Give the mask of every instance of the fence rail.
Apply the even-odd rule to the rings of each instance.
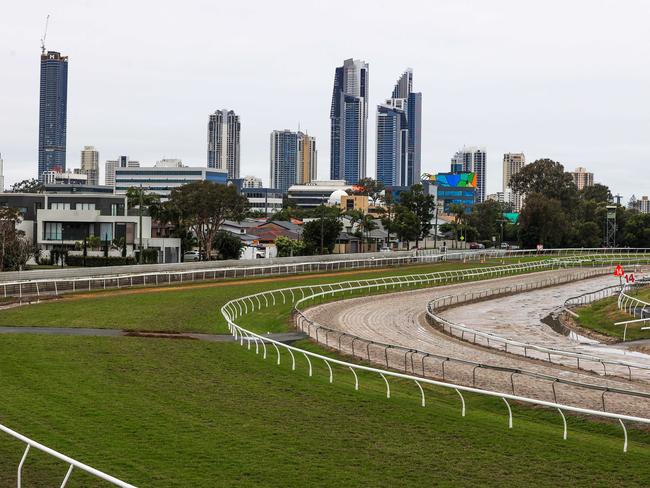
[[[442,309],[463,303],[468,303],[487,298],[511,293],[507,287],[503,289],[497,289],[439,297],[431,301],[427,306],[427,316],[430,323],[448,334],[471,343],[501,350],[505,352],[522,355],[527,358],[544,360],[550,363],[565,364],[567,359],[575,361],[578,369],[584,369],[585,363],[599,364],[604,376],[612,373],[615,368],[627,370],[628,379],[632,380],[632,370],[650,371],[650,365],[646,365],[632,362],[602,358],[597,355],[562,349],[542,346],[526,342],[506,338],[490,332],[486,332],[467,325],[454,323],[442,317],[439,313]],[[591,275],[607,274],[610,270],[599,270]],[[526,286],[519,290],[514,290],[515,294],[530,288]],[[558,283],[568,281],[561,279]]]
[[[570,380],[556,376],[523,369],[491,365],[461,358],[427,352],[416,349],[374,341],[325,326],[307,317],[304,311],[300,309],[300,305],[320,297],[332,296],[332,292],[328,290],[298,299],[294,305],[295,323],[299,329],[321,344],[358,359],[376,363],[382,363],[388,368],[423,376],[440,376],[444,382],[451,377],[449,366],[459,365],[456,378],[467,376],[471,377],[471,386],[477,387],[477,371],[487,371],[506,374],[504,385],[511,390],[512,394],[516,394],[515,375],[544,381],[550,386],[549,392],[557,404],[556,385],[564,385],[600,393],[598,400],[603,411],[607,411],[604,394],[609,393],[638,398],[650,399],[650,393]],[[587,278],[594,275],[582,273],[513,287],[498,288],[502,295],[511,294],[557,285],[569,281]],[[361,287],[334,290],[334,294],[343,294],[347,291],[364,289]]]
[[[644,280],[635,284],[629,284],[622,286],[617,302],[618,309],[630,314],[631,315],[643,319],[650,318],[650,303],[644,301],[630,294],[630,291],[648,285],[648,281]]]
[[[17,488],[22,488],[22,478],[23,468],[31,448],[36,449],[46,454],[62,461],[68,465],[68,468],[60,486],[62,488],[66,486],[75,468],[107,482],[115,486],[126,488],[135,488],[135,486],[125,482],[94,468],[58,452],[23,435],[5,426],[0,424],[0,431],[1,431],[18,440],[25,444],[25,449],[19,463],[17,470]]]
[[[384,257],[366,257],[356,260],[353,255],[337,260],[331,260],[277,263],[266,265],[215,267],[214,262],[206,262],[204,268],[197,268],[193,265],[191,269],[128,273],[123,272],[125,267],[119,267],[120,273],[111,275],[66,277],[53,277],[37,279],[24,279],[0,282],[0,297],[19,299],[39,298],[77,292],[127,288],[142,286],[161,286],[200,281],[258,277],[281,276],[315,272],[332,272],[356,269],[367,269],[396,266],[435,263],[447,261],[462,262],[476,262],[488,259],[522,259],[534,256],[554,256],[567,259],[601,259],[605,256],[618,262],[624,262],[633,259],[650,259],[650,249],[618,249],[611,253],[604,253],[604,249],[562,249],[538,251],[534,250],[508,250],[486,249],[488,250],[462,251],[441,253],[428,250],[415,251],[410,255],[395,256],[388,254]]]
[[[255,352],[266,360],[274,349],[276,364],[280,364],[282,359],[281,350],[289,354],[293,371],[296,367],[296,356],[304,358],[307,364],[309,377],[313,375],[313,360],[321,362],[328,367],[330,384],[334,378],[334,365],[353,374],[357,391],[360,386],[357,372],[362,371],[377,374],[385,381],[387,398],[391,398],[389,377],[412,381],[421,394],[421,406],[426,406],[426,396],[422,385],[429,385],[454,390],[459,396],[461,403],[461,415],[465,416],[466,408],[464,393],[472,393],[501,399],[507,407],[509,428],[513,427],[513,416],[509,401],[517,401],[533,405],[549,407],[557,410],[563,422],[563,439],[567,438],[567,422],[564,413],[569,412],[616,420],[620,423],[624,433],[624,452],[628,447],[626,421],[650,424],[650,419],[584,408],[553,402],[431,379],[416,374],[372,367],[333,358],[277,341],[251,331],[237,324],[237,320],[242,317],[252,315],[255,311],[281,304],[294,304],[317,298],[357,291],[387,291],[407,287],[432,286],[473,279],[513,275],[521,272],[547,270],[559,267],[586,265],[588,261],[578,262],[557,259],[534,263],[526,263],[487,268],[477,268],[453,271],[390,277],[367,280],[355,280],[317,285],[294,287],[266,291],[233,299],[224,304],[220,310],[232,334],[242,346],[246,345],[249,350],[254,346]],[[592,260],[589,264],[602,266],[617,261],[619,257],[603,255],[602,261]]]

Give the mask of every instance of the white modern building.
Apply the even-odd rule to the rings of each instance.
[[[261,188],[263,187],[263,183],[262,179],[256,176],[249,175],[242,177],[242,188]]]
[[[267,216],[269,216],[283,208],[283,192],[277,189],[269,188],[257,188],[243,187],[241,190],[241,194],[247,198],[250,206],[250,210],[262,212]]]
[[[305,185],[294,185],[289,188],[287,193],[289,202],[300,208],[314,208],[328,203],[330,197],[335,191],[346,192],[352,189],[352,185],[346,184],[345,180],[317,180]]]
[[[153,166],[155,167],[140,167],[136,168],[122,167],[115,170],[115,193],[124,194],[130,187],[142,187],[146,192],[155,193],[167,198],[173,189],[194,181],[211,181],[222,184],[228,184],[228,172],[224,169],[197,167]]]
[[[140,166],[140,163],[137,161],[130,160],[128,156],[121,156],[116,160],[110,160],[106,161],[105,166],[105,186],[115,186],[115,175],[116,169],[121,168],[136,168]]]
[[[93,236],[112,243],[122,239],[126,241],[128,255],[132,255],[135,248],[139,248],[140,238],[139,222],[142,218],[142,248],[154,248],[158,250],[158,263],[180,262],[180,238],[156,238],[151,235],[151,217],[144,215],[140,217],[137,212],[129,211],[127,197],[123,195],[88,193],[0,193],[0,206],[18,207],[23,217],[17,228],[24,231],[27,238],[41,250],[63,249],[73,250],[76,243]]]
[[[42,174],[42,183],[48,185],[55,184],[78,185],[88,185],[88,175],[70,171],[69,170],[65,172],[49,171],[44,171]]]
[[[158,168],[166,167],[173,168],[179,168],[184,166],[181,159],[173,158],[169,159],[162,159],[156,162],[154,166]]]

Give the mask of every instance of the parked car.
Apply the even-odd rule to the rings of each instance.
[[[200,259],[200,255],[198,251],[186,251],[183,255],[183,262],[190,262],[199,261]]]
[[[506,242],[502,242],[500,246],[502,250],[503,249],[509,249],[510,247],[508,243]]]
[[[485,245],[480,243],[473,242],[469,244],[469,248],[472,249],[484,249],[485,247]]]

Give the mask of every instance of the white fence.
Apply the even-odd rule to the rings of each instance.
[[[512,394],[516,394],[516,386],[515,377],[525,377],[539,381],[540,385],[548,386],[556,404],[558,400],[556,385],[566,385],[581,390],[581,396],[590,391],[596,393],[603,411],[608,411],[605,400],[606,393],[630,397],[650,399],[650,393],[582,382],[525,369],[491,365],[462,358],[458,358],[380,342],[357,336],[327,327],[308,318],[299,307],[303,303],[325,296],[332,296],[330,290],[312,295],[297,300],[294,306],[296,326],[317,342],[339,352],[368,362],[383,363],[386,368],[393,369],[422,376],[438,376],[445,382],[453,372],[457,380],[465,377],[473,387],[477,387],[477,371],[488,371],[496,375],[491,378],[491,384],[495,384],[495,380],[500,380],[504,389],[508,388]],[[512,294],[556,285],[592,276],[593,274],[578,273],[562,277],[514,286],[500,288],[493,294],[478,294],[482,298]],[[358,287],[344,290],[360,291]],[[335,290],[335,293],[343,293],[343,290]]]
[[[356,389],[360,388],[358,370],[377,374],[384,380],[386,387],[386,396],[390,399],[390,377],[413,381],[421,395],[421,405],[426,406],[426,396],[422,384],[451,389],[458,394],[461,404],[461,415],[465,416],[466,404],[463,392],[477,394],[501,399],[507,408],[509,429],[513,427],[513,416],[509,401],[519,401],[528,404],[549,407],[557,410],[563,421],[563,439],[567,438],[567,423],[564,412],[573,412],[597,417],[617,420],[623,429],[625,439],[623,449],[627,451],[628,444],[626,427],[623,421],[629,421],[650,424],[650,419],[583,408],[506,393],[487,390],[426,378],[416,374],[400,373],[395,371],[367,366],[329,357],[280,342],[248,330],[236,323],[237,318],[251,314],[258,310],[280,304],[297,304],[320,297],[337,296],[343,297],[346,292],[351,293],[357,291],[378,292],[407,287],[432,286],[473,279],[492,278],[539,270],[551,269],[568,265],[565,261],[553,260],[504,266],[381,278],[366,280],[356,280],[327,284],[286,288],[261,292],[231,300],[221,307],[221,312],[227,323],[231,332],[243,347],[245,343],[249,350],[254,346],[256,354],[261,353],[265,360],[269,355],[269,349],[275,352],[275,362],[280,365],[282,358],[281,350],[287,352],[292,366],[292,370],[296,370],[296,356],[304,358],[307,364],[309,377],[313,374],[312,359],[323,363],[328,367],[330,384],[334,379],[334,370],[331,366],[339,366],[353,375]],[[604,260],[595,263],[602,265],[617,259],[603,255]]]
[[[637,288],[639,285],[626,285],[622,287],[617,303],[619,309],[635,317],[638,317],[644,319],[650,318],[650,303],[644,301],[630,294],[630,290]],[[649,284],[644,281],[641,285],[642,286]]]
[[[215,267],[213,262],[206,262],[202,268],[196,268],[192,262],[192,269],[128,273],[122,273],[113,275],[65,277],[51,277],[39,279],[26,279],[0,282],[0,297],[21,299],[34,297],[39,298],[83,291],[128,288],[138,286],[160,286],[210,280],[219,280],[258,277],[281,276],[318,272],[333,272],[357,269],[369,269],[394,266],[434,263],[446,261],[467,262],[498,258],[524,259],[533,256],[556,256],[568,259],[590,259],[600,260],[605,256],[617,262],[626,262],[633,259],[650,259],[650,249],[620,249],[610,254],[605,254],[603,249],[566,249],[538,251],[532,250],[520,250],[512,251],[487,249],[487,250],[438,253],[427,251],[416,251],[410,255],[393,255],[389,253],[380,253],[383,257],[368,257],[356,258],[352,254],[333,261],[330,256],[320,261],[306,260],[301,262],[292,257],[290,262],[248,266]],[[89,268],[79,268],[80,272],[87,273]],[[99,274],[102,268],[95,268]]]
[[[474,344],[490,347],[514,354],[518,354],[528,358],[543,360],[553,363],[566,365],[566,360],[576,361],[577,369],[583,369],[586,364],[599,364],[605,376],[615,371],[626,370],[628,379],[632,379],[632,370],[650,371],[650,366],[632,362],[608,359],[591,354],[542,346],[506,338],[493,333],[487,332],[462,324],[454,323],[440,316],[439,311],[449,306],[472,302],[491,297],[524,291],[531,288],[527,285],[520,290],[515,288],[493,289],[457,295],[451,295],[437,298],[428,303],[427,310],[427,316],[431,324],[436,326],[445,333]],[[597,270],[590,275],[606,274],[611,270]],[[559,280],[558,283],[570,281],[576,277],[570,276],[565,279]],[[551,283],[543,286],[553,286]]]
[[[69,465],[61,484],[60,487],[64,488],[67,484],[75,468],[105,481],[115,486],[126,488],[135,488],[134,485],[129,484],[103,472],[60,453],[0,424],[0,431],[1,431],[22,442],[26,445],[25,449],[19,463],[17,470],[17,488],[22,488],[22,475],[24,465],[31,448],[36,449],[48,455],[60,460]]]

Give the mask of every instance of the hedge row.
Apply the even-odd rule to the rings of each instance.
[[[110,266],[129,265],[137,264],[135,258],[131,257],[119,257],[87,256],[85,259],[85,266],[92,267]],[[68,255],[65,260],[66,264],[70,266],[84,266],[84,260],[83,256],[72,255]]]

